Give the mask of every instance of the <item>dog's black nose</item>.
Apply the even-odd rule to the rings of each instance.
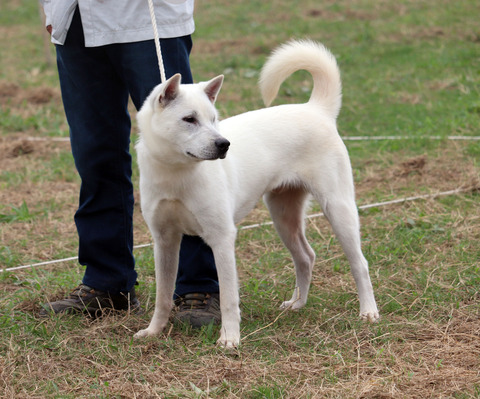
[[[219,138],[215,140],[215,145],[218,149],[220,151],[223,153],[225,153],[228,149],[230,145],[230,143],[227,139],[223,138]]]

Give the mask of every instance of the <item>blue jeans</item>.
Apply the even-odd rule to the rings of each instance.
[[[86,267],[83,283],[98,290],[114,293],[129,292],[135,284],[137,277],[133,252],[133,219],[134,199],[131,179],[132,171],[132,159],[129,152],[131,123],[128,107],[129,94],[138,111],[150,92],[160,81],[159,67],[153,40],[88,48],[84,46],[83,31],[80,16],[77,8],[65,44],[56,46],[57,63],[64,107],[70,130],[71,145],[76,167],[81,178],[79,205],[75,218],[79,239],[79,262]],[[176,289],[176,295],[183,295],[190,292],[219,292],[218,281],[212,250],[199,237],[185,236],[182,241]],[[192,83],[189,56],[192,44],[190,36],[160,40],[167,78],[177,72],[182,74],[182,83]]]

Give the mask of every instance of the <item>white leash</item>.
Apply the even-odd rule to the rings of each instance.
[[[165,69],[164,67],[160,44],[155,14],[153,4],[153,0],[148,0],[149,10],[154,34],[154,38],[156,49],[157,56],[161,79],[162,83],[166,81]]]

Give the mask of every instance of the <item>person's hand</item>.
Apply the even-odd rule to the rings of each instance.
[[[47,27],[46,25],[46,30],[48,31],[51,36],[52,32],[52,25],[48,25]]]

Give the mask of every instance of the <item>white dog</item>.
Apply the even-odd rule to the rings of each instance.
[[[223,75],[206,82],[189,85],[180,85],[181,78],[178,74],[156,87],[147,99],[137,116],[140,130],[140,138],[136,146],[140,173],[140,188],[142,212],[152,234],[154,242],[155,269],[157,285],[155,311],[149,327],[136,333],[137,338],[159,334],[166,326],[172,306],[180,243],[183,234],[199,235],[213,250],[219,278],[222,322],[219,345],[232,348],[240,344],[240,313],[235,254],[236,224],[249,213],[263,196],[280,237],[292,255],[296,272],[296,288],[291,299],[282,304],[283,308],[299,309],[306,304],[315,259],[315,255],[304,235],[304,214],[310,194],[319,202],[346,254],[358,289],[361,317],[375,322],[379,317],[366,261],[361,250],[358,213],[355,203],[352,171],[347,151],[337,131],[336,121],[341,105],[341,87],[340,74],[334,57],[324,46],[308,41],[292,41],[276,50],[266,63],[261,73],[260,86],[264,101],[267,106],[273,101],[282,82],[296,70],[305,69],[313,76],[314,85],[309,103],[304,104],[284,105],[248,112],[219,122],[214,104],[223,81]]]

